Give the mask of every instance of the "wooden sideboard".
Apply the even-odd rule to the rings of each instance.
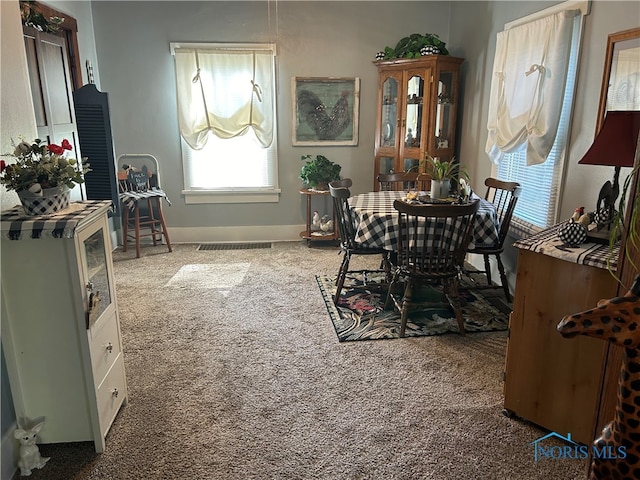
[[[511,414],[563,435],[571,433],[572,439],[589,445],[594,438],[601,390],[605,375],[617,376],[618,372],[605,369],[607,342],[583,336],[568,339],[561,337],[556,328],[563,316],[594,307],[599,299],[615,297],[617,283],[606,267],[604,259],[609,253],[607,245],[584,244],[579,248],[565,249],[555,233],[556,228],[552,227],[528,239],[517,242],[515,246],[519,248],[518,266],[513,311],[511,318],[505,370],[504,407]],[[604,418],[613,418],[613,405],[610,413]]]

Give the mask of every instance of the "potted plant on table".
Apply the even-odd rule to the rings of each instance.
[[[72,150],[72,146],[66,138],[60,145],[52,144],[48,145],[39,138],[30,143],[23,140],[18,144],[14,144],[14,152],[2,156],[15,157],[16,161],[10,163],[0,159],[0,182],[9,190],[15,190],[19,197],[27,214],[32,215],[50,214],[68,207],[69,202],[69,189],[84,182],[84,175],[90,171],[88,163],[83,163],[84,159],[66,158],[66,152]]]
[[[444,198],[449,196],[450,185],[452,180],[457,183],[460,179],[469,180],[468,172],[466,166],[456,162],[454,156],[449,160],[441,160],[438,158],[427,155],[421,164],[424,166],[424,173],[431,175],[431,198]]]
[[[315,190],[324,191],[328,190],[328,183],[340,179],[341,166],[334,163],[322,155],[316,155],[314,159],[310,154],[302,155],[301,160],[306,161],[301,170],[300,177],[304,184],[310,188]]]

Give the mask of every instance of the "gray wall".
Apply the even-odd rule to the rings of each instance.
[[[460,160],[470,166],[476,189],[491,172],[491,166],[484,152],[489,85],[497,32],[503,29],[505,23],[559,2],[278,2],[277,23],[273,1],[269,25],[268,2],[155,2],[151,10],[149,2],[92,2],[96,46],[102,89],[110,93],[116,153],[142,151],[156,154],[161,160],[165,187],[175,204],[166,210],[169,227],[230,226],[287,226],[304,224],[304,203],[299,193],[300,155],[322,153],[343,166],[343,175],[353,177],[355,193],[369,190],[373,182],[373,137],[375,126],[376,70],[371,62],[375,52],[413,32],[430,32],[439,34],[454,55],[463,57],[463,106],[460,118]],[[182,177],[176,115],[174,71],[168,45],[172,41],[265,41],[276,40],[279,47],[278,109],[281,201],[275,204],[223,205],[186,205],[181,197]],[[606,167],[576,166],[593,139],[607,34],[636,26],[640,23],[640,4],[633,2],[594,1],[586,22],[564,194],[562,200],[561,218],[570,215],[575,206],[593,204],[593,193],[610,174]],[[291,147],[291,105],[290,80],[291,76],[357,76],[361,78],[360,141],[358,147]],[[119,34],[113,35],[113,26],[117,24]]]
[[[271,27],[268,21],[267,2],[157,2],[149,9],[149,2],[109,2],[93,3],[93,16],[102,87],[110,96],[114,137],[117,154],[133,151],[156,153],[162,164],[163,185],[175,205],[164,210],[170,227],[265,225],[303,225],[304,203],[298,191],[302,184],[298,178],[303,153],[322,154],[342,165],[343,175],[355,178],[354,192],[370,191],[373,183],[373,156],[377,71],[372,62],[376,52],[413,32],[438,32],[446,42],[448,35],[450,2],[278,2],[278,24],[273,9]],[[182,177],[176,110],[174,68],[168,45],[172,41],[262,42],[276,39],[278,46],[278,111],[281,202],[274,204],[216,205],[186,205],[181,197]],[[361,78],[359,145],[355,147],[292,147],[291,142],[291,103],[290,82],[291,76],[356,76]],[[119,34],[113,35],[113,26],[117,24]]]

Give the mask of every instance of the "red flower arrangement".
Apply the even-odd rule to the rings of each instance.
[[[3,155],[17,158],[15,163],[0,160],[0,183],[4,184],[8,190],[22,191],[31,189],[38,186],[42,189],[63,186],[70,188],[84,182],[84,175],[90,171],[88,163],[83,163],[86,159],[77,160],[73,158],[65,158],[65,152],[72,150],[72,144],[65,138],[60,145],[54,144],[46,145],[41,139],[35,139],[31,144],[23,140],[16,145],[13,153]]]

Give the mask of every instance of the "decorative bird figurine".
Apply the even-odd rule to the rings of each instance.
[[[326,215],[324,216],[323,216],[321,220],[320,229],[324,232],[328,232],[333,231],[333,220],[332,220]]]
[[[313,214],[312,220],[312,224],[317,227],[320,227],[321,223],[321,219],[319,215],[318,211],[314,211]]]
[[[580,207],[578,207],[575,209],[573,214],[571,218],[573,218],[574,221],[578,222],[580,219],[584,214],[584,206]]]
[[[588,228],[591,222],[591,218],[589,214],[583,214],[578,218],[577,222],[583,225]]]

